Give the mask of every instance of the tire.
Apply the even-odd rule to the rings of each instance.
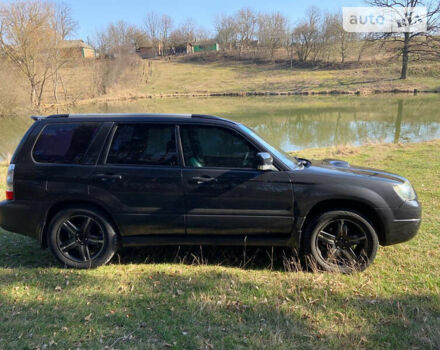
[[[59,262],[65,266],[80,269],[95,268],[99,266],[107,264],[112,258],[118,249],[118,237],[115,229],[105,214],[100,211],[93,208],[89,208],[69,207],[58,212],[51,221],[48,230],[47,240],[49,249]]]
[[[308,267],[312,268],[317,267],[323,270],[333,272],[350,273],[354,271],[363,271],[372,263],[376,255],[379,245],[378,236],[374,228],[368,220],[362,215],[350,210],[336,210],[325,212],[319,215],[307,225],[302,246],[303,248],[303,258]]]

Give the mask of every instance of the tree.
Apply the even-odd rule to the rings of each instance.
[[[61,78],[59,72],[61,65],[66,61],[61,58],[60,46],[61,42],[65,40],[73,34],[77,30],[78,24],[73,18],[71,8],[67,5],[63,3],[58,4],[54,5],[54,16],[52,20],[53,22],[52,26],[56,29],[54,30],[60,35],[56,35],[55,52],[54,51],[55,58],[52,63],[52,71],[53,93],[54,98],[57,103],[58,101],[58,83]]]
[[[323,42],[329,42],[336,45],[341,59],[341,63],[345,62],[347,54],[352,45],[358,37],[357,33],[348,32],[344,30],[343,25],[342,18],[342,14],[339,13],[335,14],[330,14],[326,15],[324,22],[324,29],[323,34],[325,38]]]
[[[55,18],[57,29],[62,40],[64,40],[69,37],[74,33],[75,33],[78,28],[78,21],[74,20],[71,7],[64,3],[58,3],[54,5],[55,7]]]
[[[153,43],[155,46],[159,40],[159,35],[160,29],[159,31],[160,21],[159,16],[154,12],[150,12],[146,15],[145,22],[145,29],[148,36]]]
[[[96,62],[93,66],[94,69],[92,77],[97,94],[106,94],[112,86],[120,82],[123,77],[130,72],[136,70],[134,69],[138,63],[139,58],[135,53],[136,49],[143,46],[151,45],[151,42],[144,31],[137,27],[129,24],[123,21],[120,21],[115,23],[111,23],[103,30],[97,33],[93,44],[102,59]]]
[[[321,21],[321,17],[319,9],[313,7],[308,9],[306,16],[293,30],[291,37],[291,44],[294,48],[298,57],[299,61],[303,62],[307,61],[311,56],[314,60],[319,54],[322,40]]]
[[[171,32],[170,37],[170,44],[173,46],[205,40],[209,39],[210,33],[203,28],[197,26],[193,19],[187,19],[186,21],[179,25],[176,29]]]
[[[287,28],[288,20],[281,13],[277,12],[272,14],[260,14],[258,20],[258,39],[260,44],[265,47],[269,49],[271,59],[273,60],[274,56],[275,50],[283,46],[285,42],[287,34]]]
[[[117,21],[119,22],[109,24],[104,30],[97,33],[94,45],[101,57],[120,57],[133,54],[138,47],[145,44],[147,40],[146,35],[138,28],[123,21]]]
[[[169,36],[173,26],[173,22],[172,18],[167,15],[162,15],[161,18],[159,29],[159,38],[162,44],[163,50],[166,50],[169,46]]]
[[[61,31],[57,24],[55,7],[52,3],[35,0],[28,1],[17,1],[1,5],[0,10],[0,50],[20,71],[26,78],[29,84],[30,90],[30,102],[33,107],[39,109],[46,83],[60,63],[57,53],[57,47],[61,39]]]
[[[165,14],[159,15],[154,12],[149,12],[145,19],[145,26],[146,32],[148,36],[152,42],[154,46],[156,46],[159,54],[163,54],[163,50],[169,46],[169,37],[173,26],[173,22],[172,18]]]
[[[432,1],[426,0],[366,0],[370,5],[379,7],[395,9],[406,7],[427,6],[427,15],[426,20],[427,24],[427,28],[426,32],[418,32],[390,33],[383,33],[374,37],[374,40],[383,40],[385,44],[383,47],[393,52],[396,56],[400,56],[402,64],[401,67],[400,79],[406,79],[408,70],[410,55],[423,55],[425,58],[431,56],[438,56],[438,37],[435,36],[439,34],[440,1],[436,0]],[[410,25],[416,20],[412,17],[412,13],[407,13],[403,20]]]
[[[216,28],[216,38],[222,49],[226,49],[227,48],[232,49],[236,44],[238,40],[238,33],[237,24],[235,18],[231,16],[220,15],[216,20],[215,26]]]
[[[245,8],[238,11],[236,15],[236,20],[235,20],[238,39],[239,45],[239,58],[243,49],[248,46],[255,36],[256,29],[258,22],[257,16],[254,11],[248,8]]]

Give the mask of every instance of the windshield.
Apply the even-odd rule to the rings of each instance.
[[[287,166],[292,169],[296,169],[299,165],[297,161],[293,158],[283,151],[276,148],[268,143],[261,137],[255,132],[249,128],[243,125],[239,124],[239,128],[244,132],[251,137],[256,140],[269,152],[281,161]]]

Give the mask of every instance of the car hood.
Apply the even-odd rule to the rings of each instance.
[[[372,180],[396,183],[402,183],[406,181],[404,177],[381,170],[370,168],[353,165],[341,160],[331,159],[324,159],[322,160],[313,160],[307,167],[308,170],[314,173],[321,173],[321,175],[326,174],[332,176],[350,177],[355,178],[361,178],[365,180]]]

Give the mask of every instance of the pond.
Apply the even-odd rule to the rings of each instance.
[[[181,113],[214,114],[241,122],[252,128],[272,144],[286,151],[296,151],[304,148],[329,146],[345,144],[360,145],[373,142],[416,142],[440,138],[440,95],[431,94],[418,96],[406,95],[354,96],[297,96],[275,97],[227,97],[146,99],[126,102],[84,105],[70,107],[65,110],[53,111],[60,113],[116,113],[120,112]],[[20,139],[32,122],[28,116],[0,117],[0,161],[13,152]]]

